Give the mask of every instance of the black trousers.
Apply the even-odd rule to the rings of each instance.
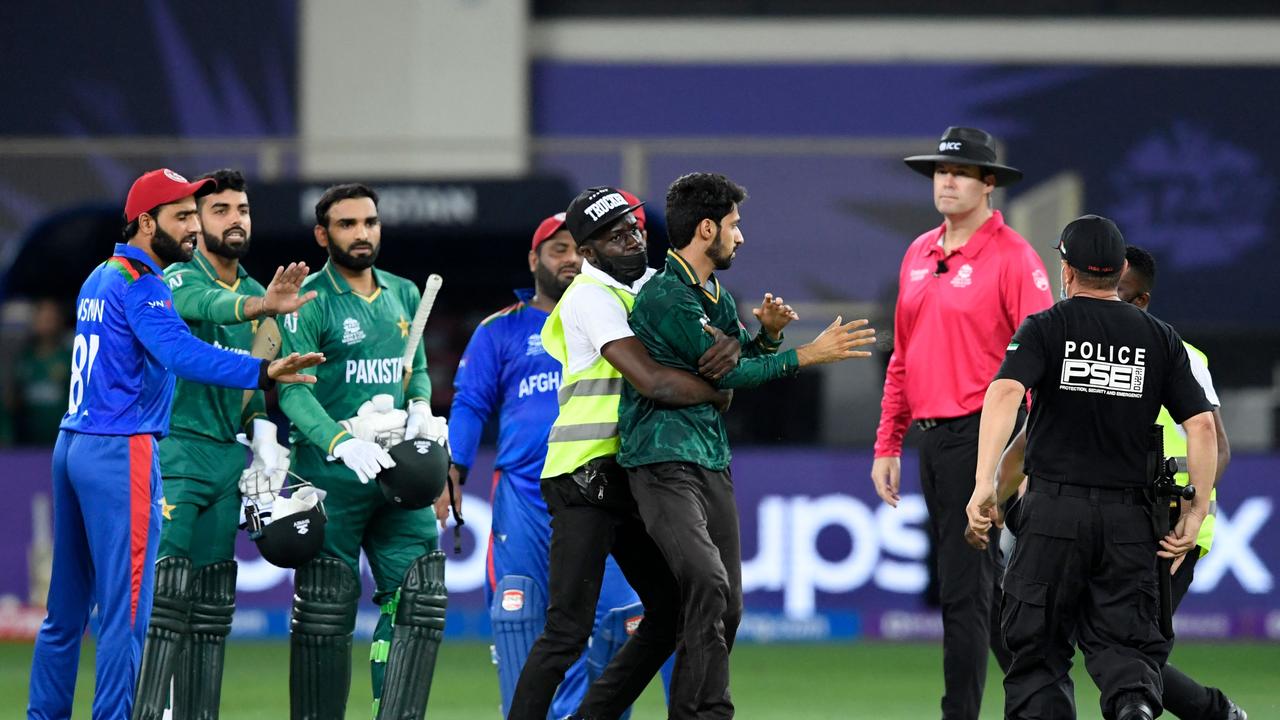
[[[644,606],[644,620],[610,663],[615,671],[592,685],[597,697],[637,696],[675,649],[679,618],[679,599],[675,579],[634,509],[612,509],[589,504],[570,475],[542,480],[541,489],[551,515],[552,534],[549,555],[549,600],[545,630],[532,647],[516,686],[507,720],[545,720],[555,692],[570,665],[580,657],[591,635],[607,555],[612,554]],[[619,473],[618,486],[626,488],[625,476]],[[611,717],[588,710],[588,717]],[[639,689],[630,686],[639,682]]]
[[[920,445],[920,465],[921,483],[929,517],[928,531],[935,550],[944,633],[943,646],[944,694],[940,703],[944,720],[976,720],[979,715],[988,666],[988,647],[992,650],[1001,668],[1006,670],[1011,658],[999,636],[997,616],[1000,593],[999,534],[994,527],[987,552],[976,552],[963,538],[968,522],[965,509],[973,493],[977,459],[978,414],[940,424],[925,432]]]
[[[669,718],[733,718],[734,710],[729,688],[729,658],[743,610],[739,521],[730,471],[714,471],[689,463],[657,463],[630,470],[633,493],[646,527],[666,559],[678,584],[683,617],[681,637],[683,657],[673,672]]]
[[[1164,685],[1163,699],[1164,709],[1181,720],[1220,720],[1226,717],[1229,710],[1228,700],[1219,689],[1201,685],[1171,664],[1167,662],[1162,669],[1162,677]],[[1175,611],[1185,596],[1194,576],[1194,568],[1200,556],[1198,546],[1189,552],[1186,559],[1174,574],[1171,584],[1172,596]]]
[[[1149,503],[1138,494],[1056,485],[1032,477],[1019,514],[1009,528],[1019,537],[1004,577],[1001,628],[1014,659],[1005,677],[1006,718],[1044,720],[1076,717],[1074,687],[1069,674],[1076,644],[1081,648],[1088,671],[1101,692],[1100,702],[1103,718],[1113,720],[1117,700],[1131,693],[1141,694],[1158,716],[1163,708],[1161,671],[1173,643],[1160,633],[1156,552],[1158,548]]]

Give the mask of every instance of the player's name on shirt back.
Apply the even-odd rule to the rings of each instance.
[[[100,298],[81,298],[77,312],[77,320],[85,322],[103,322],[105,314],[105,300]]]

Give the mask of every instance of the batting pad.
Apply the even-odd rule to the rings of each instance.
[[[504,718],[508,712],[521,671],[532,646],[544,628],[547,608],[547,603],[539,587],[532,578],[525,576],[509,575],[503,577],[497,584],[490,610],[490,616],[494,639],[494,661],[498,668],[501,698]]]

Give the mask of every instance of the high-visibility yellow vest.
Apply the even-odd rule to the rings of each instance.
[[[560,310],[576,290],[586,285],[597,285],[609,291],[629,315],[636,297],[628,291],[608,285],[581,272],[575,278],[549,316],[540,333],[544,349],[562,364],[561,385],[558,392],[559,412],[550,432],[542,478],[548,478],[572,472],[590,460],[600,457],[616,455],[620,447],[618,431],[619,406],[624,380],[623,376],[602,356],[587,368],[577,372],[570,372],[567,345]]]
[[[1175,423],[1166,408],[1161,407],[1157,421],[1163,428],[1164,450],[1166,457],[1186,457],[1187,451],[1186,435],[1181,426]],[[1202,524],[1197,539],[1197,545],[1200,549],[1201,556],[1209,552],[1213,542],[1215,526],[1215,515],[1217,507],[1216,487],[1210,495],[1210,510]],[[1192,353],[1202,360],[1207,367],[1207,355],[1184,340],[1184,345],[1188,353]],[[1187,485],[1189,481],[1188,473],[1180,472],[1174,476],[1178,485]]]

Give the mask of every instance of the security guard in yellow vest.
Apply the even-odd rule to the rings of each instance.
[[[1196,561],[1211,550],[1214,534],[1217,503],[1216,484],[1221,478],[1230,460],[1230,449],[1219,408],[1220,404],[1208,368],[1207,358],[1203,352],[1184,341],[1194,377],[1200,382],[1208,401],[1212,404],[1217,441],[1217,460],[1214,489],[1210,496],[1210,512],[1203,521],[1196,542],[1197,548],[1173,563],[1175,571],[1171,583],[1173,606],[1175,610],[1191,585]],[[1201,685],[1171,664],[1166,663],[1162,670],[1163,688],[1162,701],[1167,711],[1180,718],[1204,718],[1234,720],[1247,720],[1247,715],[1218,689]],[[1155,284],[1156,266],[1154,258],[1143,249],[1131,245],[1126,247],[1127,269],[1120,279],[1118,293],[1121,300],[1147,310]],[[1157,422],[1163,427],[1165,456],[1186,458],[1187,440],[1180,427],[1174,423],[1167,409],[1162,407]],[[1188,474],[1184,471],[1174,476],[1179,486],[1188,484]]]
[[[632,691],[627,683],[647,683],[675,649],[679,596],[674,578],[637,515],[625,474],[614,458],[619,449],[618,408],[624,380],[632,383],[640,393],[662,403],[679,406],[710,403],[726,408],[730,397],[693,374],[656,364],[632,333],[627,318],[639,290],[655,271],[647,266],[646,244],[632,211],[639,207],[614,188],[596,187],[585,190],[568,206],[565,222],[584,260],[582,269],[550,315],[541,335],[545,350],[562,363],[559,414],[551,430],[541,488],[552,518],[548,611],[544,630],[528,655],[512,700],[508,720],[545,720],[552,698],[568,667],[581,656],[591,634],[606,556],[612,554],[644,605],[643,621],[613,661],[635,668],[614,687],[596,682],[579,712],[593,716],[592,701]],[[703,369],[715,375],[737,365],[738,342],[727,338],[704,355]]]

